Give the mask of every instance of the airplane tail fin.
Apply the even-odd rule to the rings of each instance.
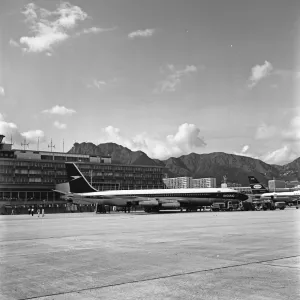
[[[248,176],[249,181],[251,189],[253,194],[261,194],[269,192],[269,190],[262,184],[253,176]]]
[[[81,193],[96,192],[99,191],[90,185],[90,184],[83,175],[75,164],[76,163],[65,163],[70,189],[70,193]]]

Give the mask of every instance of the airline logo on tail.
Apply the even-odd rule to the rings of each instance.
[[[253,176],[248,176],[249,181],[251,189],[253,194],[261,194],[269,192],[268,189],[263,186],[265,185],[263,185]]]
[[[253,188],[256,189],[261,189],[262,187],[262,185],[258,184],[253,185]]]
[[[71,193],[83,193],[94,192],[98,192],[98,190],[96,189],[88,182],[79,169],[75,164],[76,163],[66,162],[65,165],[69,183]]]

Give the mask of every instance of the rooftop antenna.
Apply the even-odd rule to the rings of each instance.
[[[51,139],[51,142],[49,146],[48,144],[48,148],[51,148],[51,153],[53,153],[53,148],[55,148],[55,144],[54,146],[52,142],[52,137]],[[53,161],[54,159],[54,153],[53,155]]]
[[[11,146],[15,145],[14,144],[12,138],[12,133],[11,135]]]
[[[29,143],[26,143],[26,136],[24,139],[24,143],[20,143],[22,144],[20,145],[24,147],[24,152],[27,145],[28,148],[29,147]]]
[[[54,146],[52,142],[52,137],[51,140],[50,145],[48,145],[48,148],[51,148],[51,152],[53,152],[53,148],[55,148],[55,144]]]

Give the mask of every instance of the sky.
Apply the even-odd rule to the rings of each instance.
[[[109,0],[76,0],[68,2],[52,0],[27,1],[23,0],[3,0],[0,5],[0,133],[6,135],[6,142],[13,142],[13,149],[51,150],[51,139],[56,151],[69,151],[75,142],[90,142],[95,143],[114,142],[134,150],[142,150],[151,158],[165,159],[172,156],[177,157],[193,152],[198,153],[225,152],[258,158],[268,163],[283,164],[290,162],[300,156],[300,2],[296,0],[255,0],[251,1],[229,0]]]

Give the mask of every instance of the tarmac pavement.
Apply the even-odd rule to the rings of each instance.
[[[62,214],[54,214],[43,217],[24,215],[0,216],[0,299],[27,299],[52,300],[81,299],[85,300],[104,299],[206,299],[276,300],[300,299],[300,211],[292,208],[281,211],[169,213],[162,214],[124,213],[106,215],[90,213]]]

